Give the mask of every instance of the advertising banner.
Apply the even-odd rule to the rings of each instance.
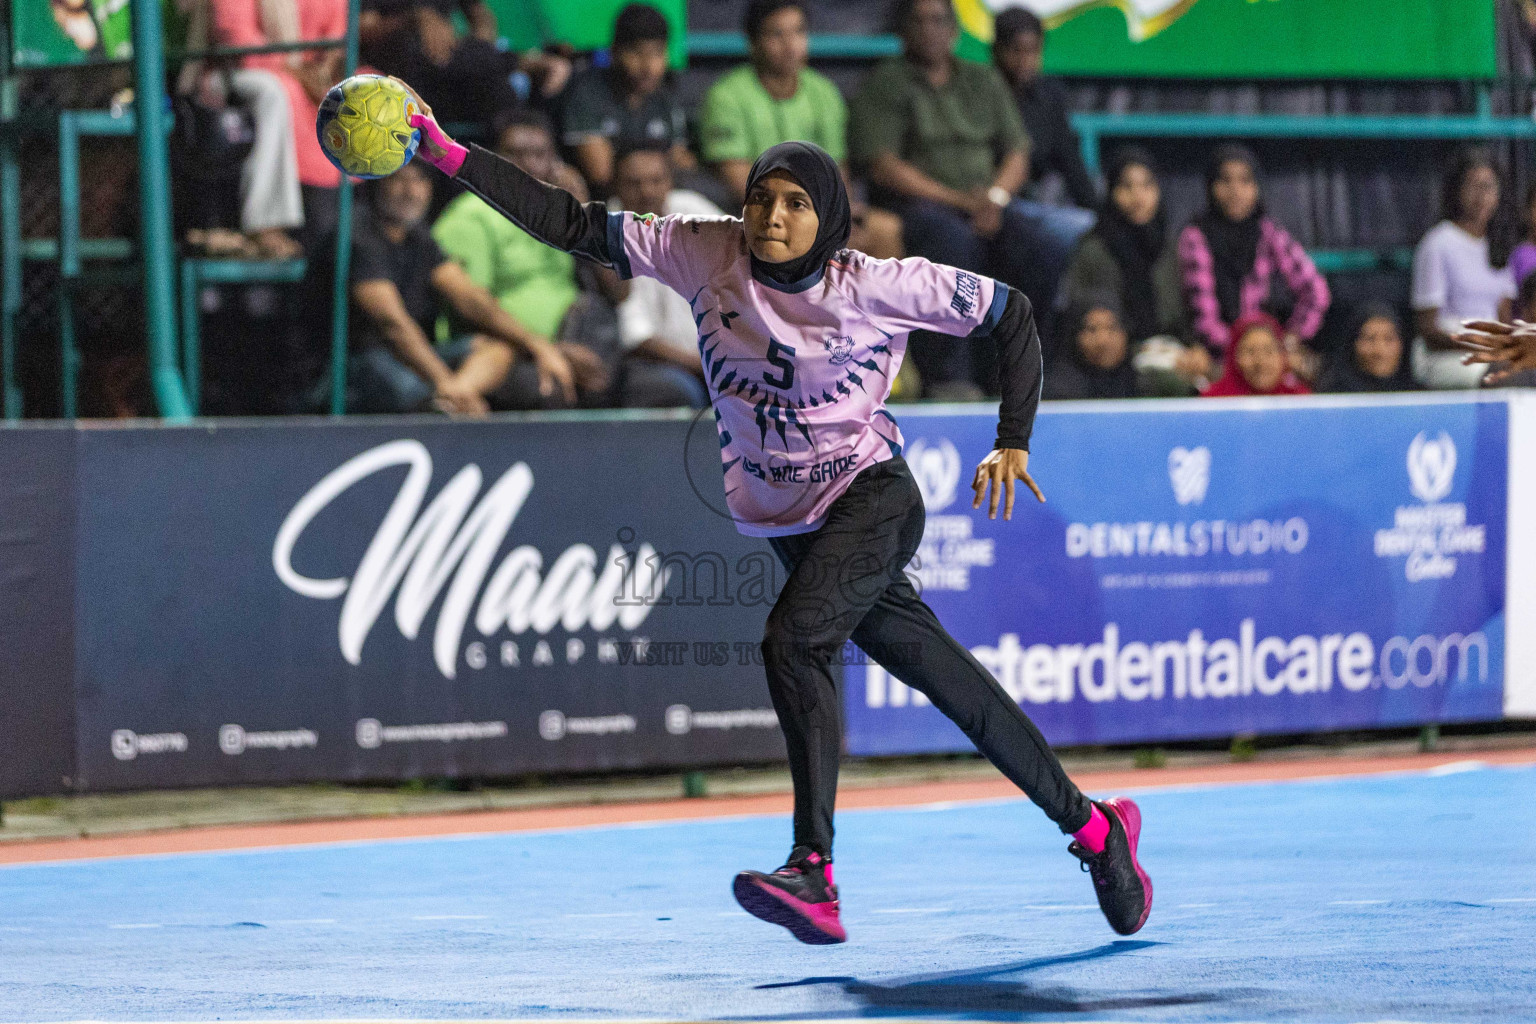
[[[909,571],[940,618],[1034,719],[1052,744],[1073,745],[1499,719],[1503,713],[1506,513],[1509,409],[1503,402],[1459,399],[1365,403],[1318,399],[1271,402],[1104,403],[1046,407],[1037,424],[1030,467],[1050,501],[1042,507],[1022,491],[1012,523],[970,510],[968,482],[976,454],[989,448],[994,424],[987,418],[904,411],[907,455],[924,493],[928,516],[923,546]],[[875,665],[851,665],[845,682],[849,752],[873,755],[970,749],[967,739],[926,701]]]
[[[717,435],[705,418],[467,423],[413,419],[77,432],[82,499],[77,522],[78,785],[93,790],[306,780],[469,776],[776,760],[785,754],[758,659],[763,620],[782,573],[767,546],[741,538],[723,513]]]
[[[0,428],[0,799],[66,790],[74,783],[73,599],[74,595],[75,431],[69,428],[32,426]]]
[[[1480,0],[1107,0],[954,0],[964,33],[960,53],[972,59],[987,60],[995,12],[1020,5],[1038,14],[1048,29],[1045,70],[1059,74],[1094,76],[1238,77],[1491,78],[1497,73],[1494,3]]]

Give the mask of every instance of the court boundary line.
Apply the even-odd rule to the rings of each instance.
[[[57,840],[22,840],[0,846],[0,871],[121,860],[218,854],[264,853],[321,848],[347,848],[384,843],[472,840],[512,834],[549,835],[605,829],[642,829],[678,824],[740,821],[786,816],[792,801],[787,792],[718,799],[715,814],[695,799],[456,812],[452,814],[336,819],[215,826]],[[1232,764],[1199,769],[1151,769],[1193,777],[1214,770],[1218,777],[1169,779],[1166,783],[1140,777],[1150,771],[1080,773],[1077,780],[1085,791],[1112,789],[1119,793],[1186,792],[1256,785],[1323,783],[1350,779],[1452,774],[1471,770],[1526,769],[1536,765],[1536,748],[1456,754]],[[855,814],[883,810],[939,811],[950,807],[1010,803],[1028,799],[1001,778],[853,789],[839,794],[839,812]],[[613,815],[612,820],[520,825],[517,820],[559,815]],[[398,833],[308,839],[306,833],[391,828],[402,830]],[[938,791],[956,789],[955,796],[901,801],[900,795],[917,791]],[[261,833],[294,834],[288,841],[238,842],[239,838]],[[188,841],[230,839],[227,845],[187,846]],[[724,809],[743,802],[765,806],[734,812]],[[623,818],[624,812],[653,816]],[[1254,769],[1268,767],[1272,773],[1255,773]]]

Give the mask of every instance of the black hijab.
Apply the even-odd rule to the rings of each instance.
[[[1166,220],[1161,202],[1151,221],[1144,225],[1138,225],[1129,220],[1114,202],[1113,191],[1124,171],[1131,166],[1142,166],[1155,176],[1156,170],[1151,155],[1142,147],[1128,146],[1117,150],[1107,167],[1108,193],[1105,198],[1094,229],[1119,267],[1122,281],[1122,297],[1127,319],[1126,325],[1132,341],[1141,341],[1158,333],[1157,303],[1153,279],[1153,265],[1162,254],[1166,241]]]
[[[1063,336],[1063,348],[1045,374],[1044,397],[1052,399],[1099,399],[1132,398],[1139,396],[1138,375],[1132,363],[1129,346],[1124,357],[1115,368],[1105,369],[1088,361],[1079,343],[1079,336],[1090,313],[1100,310],[1112,311],[1124,322],[1119,303],[1113,295],[1097,294],[1081,298],[1067,307],[1063,322],[1068,332]]]
[[[1220,318],[1227,323],[1233,323],[1241,314],[1241,283],[1252,270],[1256,260],[1263,216],[1262,200],[1256,204],[1252,212],[1242,221],[1228,220],[1214,199],[1213,188],[1223,165],[1230,162],[1242,162],[1257,176],[1257,162],[1252,152],[1242,145],[1226,144],[1216,149],[1206,171],[1207,210],[1194,221],[1205,237],[1212,259]]]
[[[810,250],[802,256],[782,263],[767,263],[751,255],[752,270],[755,277],[782,287],[798,284],[819,275],[828,260],[846,246],[851,230],[851,212],[849,199],[838,164],[824,150],[809,142],[791,141],[772,146],[756,159],[749,173],[746,189],[748,195],[762,178],[773,171],[784,171],[793,177],[808,194],[819,219],[817,234]]]
[[[1386,318],[1395,324],[1402,336],[1401,322],[1395,310],[1383,303],[1366,303],[1358,309],[1351,321],[1346,342],[1335,349],[1319,380],[1317,391],[1335,393],[1379,393],[1417,391],[1422,389],[1412,376],[1408,346],[1405,342],[1396,372],[1390,377],[1382,378],[1366,373],[1358,364],[1356,353],[1356,342],[1367,322],[1377,318]]]

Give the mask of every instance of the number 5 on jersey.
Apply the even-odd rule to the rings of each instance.
[[[770,346],[767,352],[767,361],[781,371],[779,377],[766,373],[762,376],[763,381],[770,386],[782,390],[789,390],[793,384],[795,367],[792,361],[796,349],[770,338]]]

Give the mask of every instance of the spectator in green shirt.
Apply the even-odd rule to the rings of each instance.
[[[700,114],[701,156],[724,182],[736,204],[742,203],[751,163],[766,149],[789,140],[814,142],[846,168],[847,107],[839,90],[828,78],[809,68],[809,13],[804,0],[750,0],[742,28],[750,46],[751,62],[723,75],[707,92]],[[854,206],[854,230],[848,245],[879,258],[901,257],[900,220],[888,211],[873,210],[861,203]]]
[[[609,372],[604,360],[585,343],[584,329],[590,322],[583,309],[574,257],[539,242],[472,193],[465,192],[448,204],[433,227],[432,236],[447,257],[462,266],[471,280],[490,293],[505,312],[538,338],[554,342],[557,350],[569,361],[584,404],[598,404],[609,385]],[[498,125],[497,151],[539,179],[556,183],[586,199],[579,175],[557,158],[549,120],[536,111],[524,110],[504,117]]]
[[[866,80],[852,105],[849,140],[854,166],[866,174],[877,192],[871,197],[901,214],[908,252],[998,278],[1022,290],[1038,309],[1048,310],[1076,235],[1063,243],[1017,195],[1027,179],[1029,142],[1016,105],[1003,77],[992,67],[955,58],[959,24],[948,0],[897,0],[892,19],[903,43],[903,55],[881,62]],[[917,335],[909,346],[930,396],[958,399],[977,398],[996,373],[986,362],[989,352],[954,342]]]

